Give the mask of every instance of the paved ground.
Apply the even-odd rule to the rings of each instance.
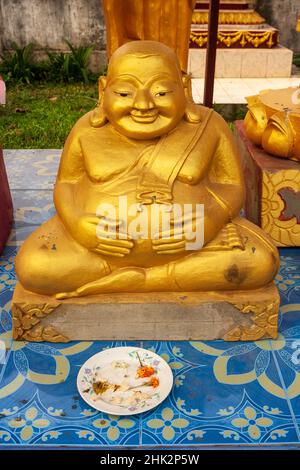
[[[215,79],[214,98],[214,103],[219,104],[245,104],[246,102],[245,97],[258,94],[260,90],[279,88],[284,88],[292,86],[300,86],[300,76],[295,76],[290,78],[251,78],[247,79],[243,78],[231,78]],[[203,101],[204,79],[192,79],[193,89],[193,95],[196,102],[200,103]]]

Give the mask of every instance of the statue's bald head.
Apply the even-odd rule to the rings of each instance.
[[[162,43],[151,41],[133,41],[125,44],[115,51],[110,60],[107,77],[100,77],[100,100],[102,113],[112,126],[122,134],[135,139],[150,139],[159,137],[174,129],[186,114],[187,108],[187,101],[184,82],[177,57],[174,51]]]
[[[153,59],[155,62],[158,57],[165,63],[166,67],[171,67],[174,72],[175,70],[177,75],[181,80],[182,74],[176,53],[171,48],[160,42],[147,40],[143,41],[139,41],[131,41],[124,44],[115,51],[111,57],[108,69],[108,77],[117,72],[121,73],[120,66],[124,58],[129,57],[134,57],[136,60],[137,68],[142,67],[143,59]]]

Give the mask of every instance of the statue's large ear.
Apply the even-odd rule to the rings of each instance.
[[[186,99],[186,105],[185,118],[188,122],[193,123],[198,123],[202,121],[202,107],[193,102],[191,75],[187,74],[183,72],[182,74],[182,78]]]
[[[98,80],[98,85],[99,97],[99,101],[100,101],[103,95],[105,89],[107,85],[107,76],[103,75],[104,76],[100,76]]]
[[[98,89],[99,93],[98,102],[96,107],[93,111],[90,120],[91,125],[94,127],[100,127],[106,124],[107,120],[107,119],[104,112],[103,105],[103,96],[107,83],[107,77],[105,76],[100,76],[98,80]]]
[[[192,88],[191,75],[184,72],[182,72],[182,80],[186,97],[188,101],[193,101],[192,92]]]

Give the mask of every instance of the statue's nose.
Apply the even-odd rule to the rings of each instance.
[[[153,109],[155,106],[150,93],[148,90],[137,90],[133,106],[137,109],[140,110],[146,110]]]

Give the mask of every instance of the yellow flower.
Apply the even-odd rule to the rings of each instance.
[[[148,426],[153,429],[158,429],[163,428],[162,434],[164,438],[168,441],[170,441],[174,438],[175,434],[174,428],[179,428],[179,429],[187,427],[189,424],[188,420],[182,418],[178,418],[174,419],[174,411],[170,408],[165,408],[162,412],[162,419],[152,419],[147,422]]]
[[[93,426],[100,429],[104,429],[108,428],[107,431],[107,436],[111,441],[115,441],[119,438],[120,434],[120,429],[127,429],[132,428],[135,424],[133,420],[124,418],[120,419],[119,416],[108,415],[109,419],[98,419],[92,422]]]
[[[247,431],[249,435],[252,439],[258,440],[261,436],[261,432],[260,427],[264,427],[263,428],[271,426],[273,422],[270,418],[260,417],[257,418],[257,414],[254,408],[248,406],[244,410],[244,414],[245,418],[242,417],[233,419],[231,422],[232,425],[239,428],[243,428],[247,427]]]
[[[36,419],[38,415],[38,410],[34,407],[30,407],[25,413],[24,418],[14,418],[8,422],[9,426],[17,429],[21,429],[20,437],[24,441],[28,441],[32,436],[34,432],[33,428],[37,428],[39,429],[48,427],[51,423],[46,419]]]

